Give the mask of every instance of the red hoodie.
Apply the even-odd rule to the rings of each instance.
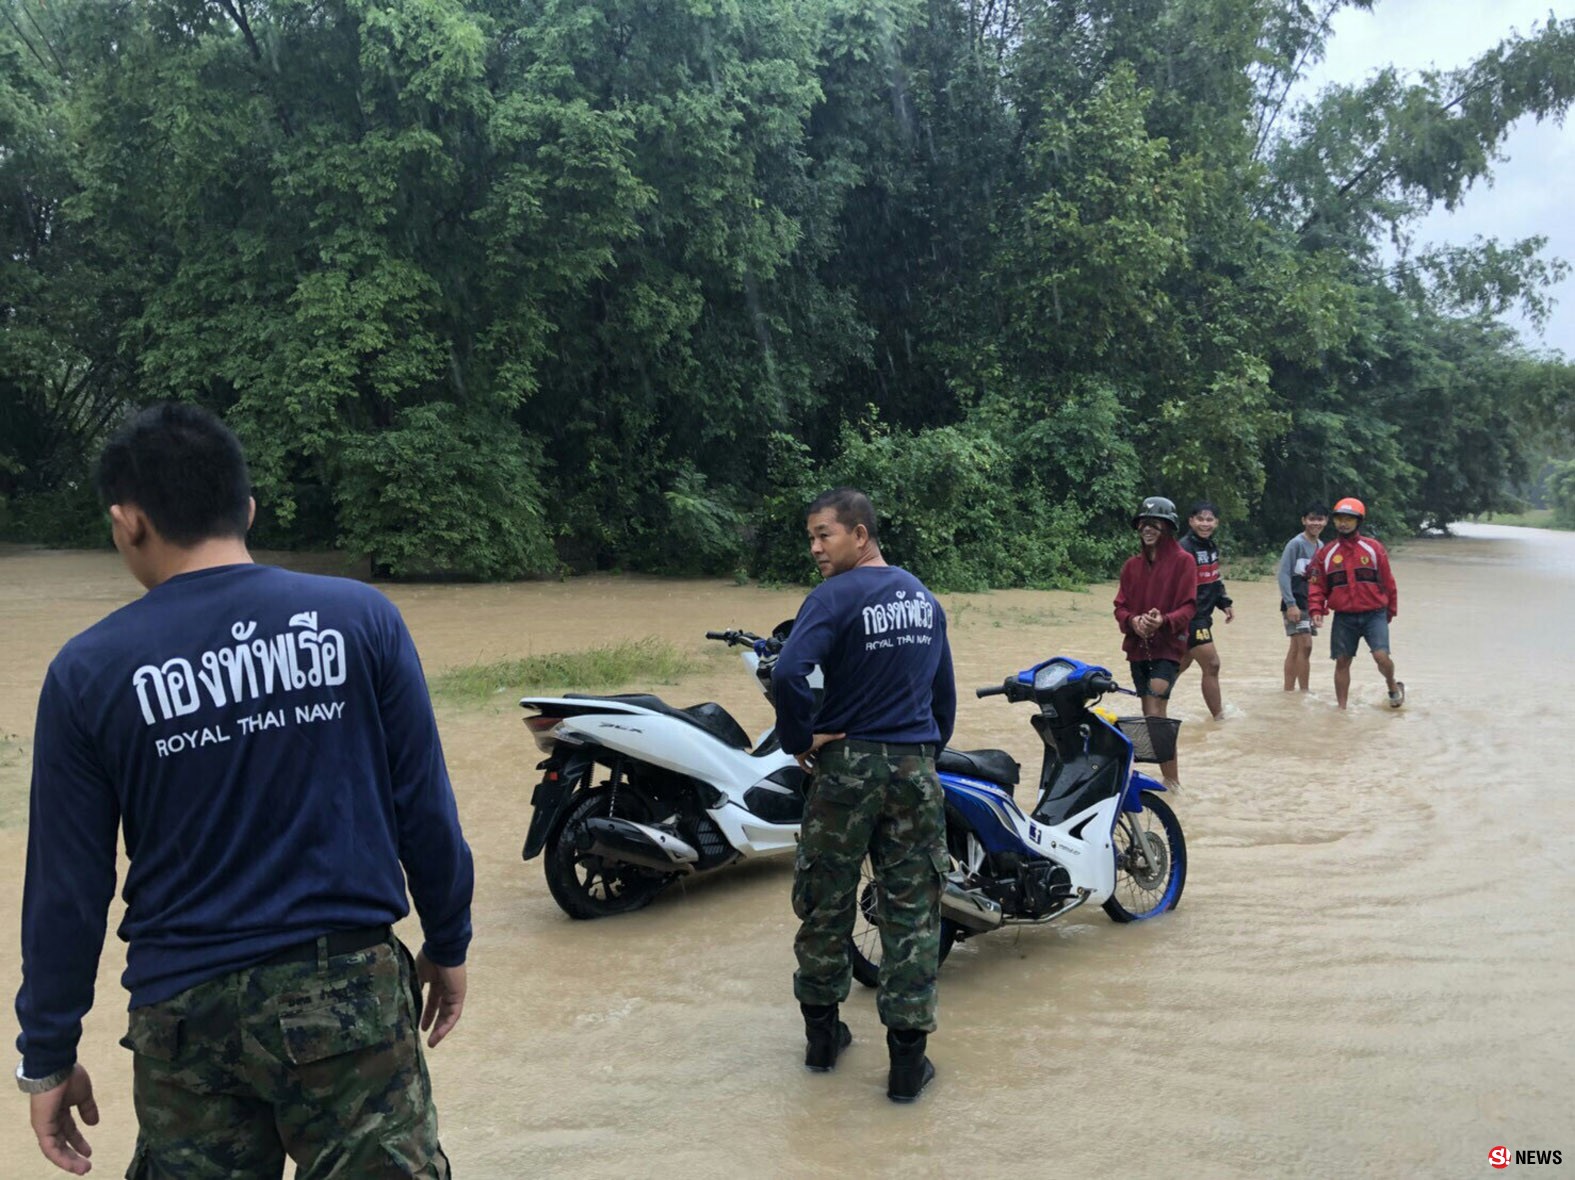
[[[1376,539],[1358,534],[1342,536],[1324,545],[1308,563],[1308,613],[1318,617],[1330,611],[1338,613],[1359,613],[1385,609],[1389,621],[1397,615],[1398,593],[1386,550]]]
[[[1179,662],[1186,656],[1185,635],[1194,616],[1197,593],[1197,565],[1192,555],[1183,550],[1173,536],[1162,536],[1156,544],[1152,562],[1141,552],[1128,560],[1122,568],[1118,593],[1114,601],[1114,616],[1124,636],[1123,651],[1131,662],[1162,659]],[[1160,629],[1146,640],[1132,629],[1132,620],[1152,608],[1158,608],[1165,617]]]

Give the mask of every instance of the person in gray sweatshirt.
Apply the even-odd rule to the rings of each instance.
[[[1303,530],[1287,542],[1278,565],[1277,574],[1285,632],[1289,639],[1289,648],[1284,664],[1284,692],[1308,691],[1312,645],[1318,629],[1308,612],[1308,586],[1306,572],[1308,563],[1321,547],[1321,535],[1330,518],[1327,505],[1315,504],[1308,507],[1302,517]]]

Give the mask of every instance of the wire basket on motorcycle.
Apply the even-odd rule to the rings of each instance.
[[[1143,716],[1130,716],[1117,718],[1117,728],[1132,742],[1135,761],[1157,763],[1169,761],[1176,757],[1178,731],[1182,721],[1178,719]]]

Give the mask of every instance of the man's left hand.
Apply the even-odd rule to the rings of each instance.
[[[72,1107],[78,1108],[83,1123],[92,1127],[100,1122],[89,1073],[79,1063],[65,1082],[51,1090],[30,1096],[31,1124],[42,1154],[60,1170],[81,1176],[90,1171],[92,1150],[71,1112]]]
[[[818,733],[813,735],[811,746],[805,751],[794,756],[799,766],[807,773],[812,771],[816,763],[819,750],[827,743],[846,738],[846,733],[838,733],[832,734]]]
[[[429,1048],[435,1048],[460,1021],[466,998],[467,982],[465,966],[445,967],[432,963],[422,951],[416,955],[415,963],[418,982],[425,989],[425,1000],[419,1023],[422,1031],[431,1030],[427,1043]]]
[[[1224,615],[1226,623],[1232,623],[1234,616],[1234,612],[1232,607],[1228,606],[1224,608]]]

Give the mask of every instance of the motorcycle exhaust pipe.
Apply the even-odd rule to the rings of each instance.
[[[665,829],[616,818],[590,818],[585,820],[576,840],[576,847],[580,852],[602,856],[608,859],[658,871],[686,874],[693,872],[699,853],[689,844]]]
[[[964,890],[953,882],[948,882],[941,898],[941,915],[973,933],[982,933],[999,927],[1003,919],[1002,907],[994,900],[977,893]]]

